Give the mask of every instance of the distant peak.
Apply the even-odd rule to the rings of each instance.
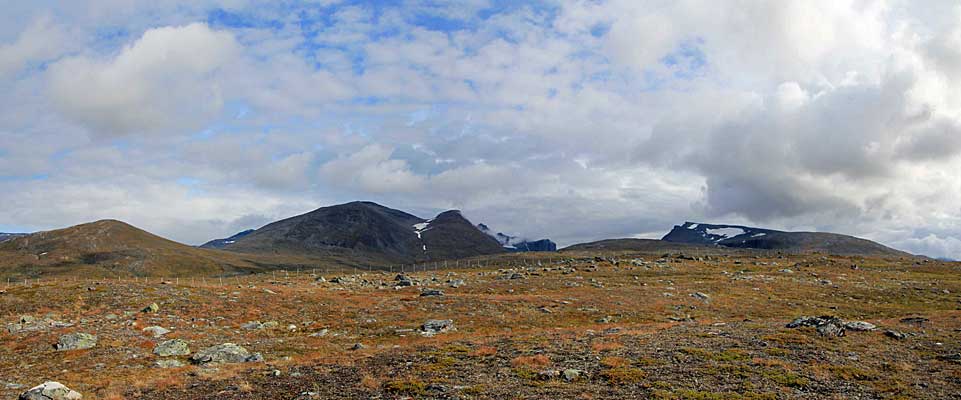
[[[77,227],[84,226],[112,227],[134,228],[131,224],[119,220],[113,219],[103,219],[92,222],[77,225]]]
[[[462,214],[460,210],[449,210],[441,213],[436,216],[434,220],[455,219],[465,219]]]

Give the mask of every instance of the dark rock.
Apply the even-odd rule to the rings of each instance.
[[[839,318],[831,316],[822,316],[816,317],[802,316],[794,320],[786,325],[787,328],[798,328],[804,326],[815,327],[820,335],[825,336],[844,336],[844,322]]]
[[[903,340],[907,338],[907,335],[899,331],[891,330],[886,330],[884,333],[885,336],[899,340]]]

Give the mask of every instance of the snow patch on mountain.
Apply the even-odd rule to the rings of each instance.
[[[747,232],[741,228],[727,228],[723,228],[707,229],[705,231],[708,235],[719,236],[722,238],[716,240],[721,240],[745,234]]]
[[[421,223],[419,223],[412,225],[414,232],[419,240],[423,240],[422,237],[422,233],[429,230],[429,225],[432,220],[428,220]],[[425,253],[427,250],[426,244],[422,244],[422,249]]]

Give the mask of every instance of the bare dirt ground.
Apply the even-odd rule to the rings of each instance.
[[[735,399],[961,399],[961,264],[814,255],[757,256],[739,254],[692,257],[683,255],[617,254],[615,262],[585,253],[531,259],[526,266],[416,272],[396,281],[397,273],[379,272],[250,276],[225,280],[111,281],[67,280],[10,284],[0,296],[0,397],[10,398],[43,381],[56,380],[92,399],[320,399],[324,398]],[[188,355],[161,357],[153,353],[159,343],[174,339],[186,341],[192,354],[221,343],[234,343],[264,358],[247,362],[194,364]],[[877,325],[875,330],[820,334],[815,327],[786,328],[797,317],[823,315]],[[71,332],[97,335],[97,345],[86,350],[56,350],[60,337]],[[421,331],[426,320],[452,320],[455,329],[431,335]],[[171,331],[158,338],[142,329],[155,325]],[[443,295],[421,296],[427,288],[441,290]],[[160,306],[155,313],[141,311],[153,302]]]

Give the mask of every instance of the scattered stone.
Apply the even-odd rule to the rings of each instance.
[[[844,336],[845,330],[843,323],[838,319],[834,320],[830,321],[816,327],[817,331],[821,336],[838,336],[836,337]]]
[[[142,332],[151,336],[158,338],[170,332],[171,331],[167,329],[159,326],[150,326],[143,329]]]
[[[232,343],[223,343],[223,344],[212,346],[200,351],[191,357],[191,361],[196,364],[210,364],[231,363],[252,362],[264,360],[259,353],[250,354],[245,348]]]
[[[156,345],[153,352],[157,355],[162,357],[190,355],[189,345],[186,341],[179,339],[175,339],[162,342]]]
[[[844,328],[848,330],[857,331],[871,331],[876,329],[876,325],[863,321],[849,321],[844,324]]]
[[[155,361],[155,366],[159,368],[176,368],[183,367],[185,364],[179,360],[175,359],[163,359]]]
[[[55,346],[56,349],[61,351],[68,350],[80,350],[93,348],[97,343],[97,337],[93,335],[85,333],[72,333],[61,336]]]
[[[48,381],[31,389],[19,395],[19,400],[75,400],[82,399],[82,395],[58,382]]]
[[[255,330],[263,329],[264,327],[262,323],[258,321],[250,321],[246,323],[245,323],[240,326],[242,329]]]
[[[563,376],[566,381],[570,382],[575,381],[579,379],[583,373],[584,372],[576,369],[565,369],[563,372]]]
[[[311,337],[323,337],[327,335],[329,331],[329,330],[325,328],[318,331],[309,335]]]
[[[455,288],[457,288],[464,285],[465,284],[464,280],[458,279],[454,280],[450,280],[449,283],[450,287]]]
[[[549,369],[550,370],[545,370],[538,372],[538,378],[542,380],[550,380],[559,377],[561,374],[561,372],[557,370]]]
[[[903,340],[907,338],[907,335],[899,331],[891,330],[886,330],[884,333],[885,336],[893,338],[899,340]]]
[[[255,330],[270,329],[279,326],[279,323],[276,321],[269,321],[262,323],[259,321],[250,321],[243,324],[242,323],[241,328],[251,330]]]
[[[144,313],[155,313],[159,311],[159,305],[156,303],[152,303],[141,310]]]
[[[692,293],[691,296],[692,297],[702,300],[707,300],[711,297],[706,294],[699,292],[694,292],[696,293]]]
[[[816,317],[802,316],[794,320],[786,325],[787,328],[797,328],[805,326],[815,327],[821,336],[844,336],[844,322],[837,317],[829,316],[822,316]]]
[[[908,317],[900,320],[901,323],[910,324],[915,324],[919,327],[920,327],[925,323],[929,321],[929,319],[924,317]]]
[[[356,343],[349,349],[355,351],[363,349],[367,347],[361,343],[357,342],[359,343]]]
[[[429,320],[424,323],[421,328],[422,334],[425,336],[432,336],[437,334],[455,330],[457,329],[454,326],[453,320]]]
[[[436,289],[428,289],[421,292],[420,296],[423,297],[439,296],[443,296],[445,295],[443,291]]]
[[[961,364],[961,353],[955,353],[953,354],[941,355],[937,356],[937,359],[943,361],[949,362],[957,364]]]

